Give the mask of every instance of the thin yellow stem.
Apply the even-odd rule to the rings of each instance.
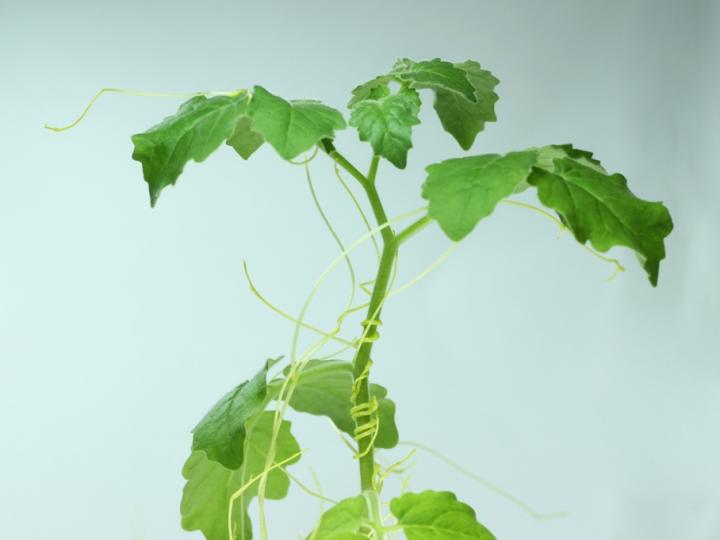
[[[271,310],[286,319],[296,324],[300,323],[297,319],[285,311],[273,304],[265,297],[261,294],[255,285],[249,273],[247,262],[243,260],[243,269],[251,292],[259,301]],[[302,327],[350,347],[354,346],[354,342],[334,335],[308,323],[304,322],[300,322]]]
[[[114,93],[132,96],[147,97],[169,97],[173,98],[180,97],[184,97],[188,98],[201,95],[212,95],[210,96],[223,95],[232,96],[237,95],[243,91],[225,92],[211,91],[207,92],[179,93],[170,93],[150,92],[119,88],[106,87],[98,91],[89,102],[77,119],[67,125],[59,127],[46,124],[44,126],[46,129],[57,132],[67,131],[78,125],[88,114],[100,97],[107,93]]]

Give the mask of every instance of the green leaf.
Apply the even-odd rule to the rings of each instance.
[[[357,103],[352,109],[350,125],[358,129],[360,140],[370,142],[375,155],[382,156],[399,168],[405,168],[408,150],[412,147],[411,136],[412,127],[420,123],[418,116],[420,108],[420,99],[418,93],[410,88],[401,88],[397,94],[390,94],[373,99],[369,97]],[[383,93],[376,91],[375,95]]]
[[[536,166],[547,171],[554,172],[554,160],[567,157],[572,159],[597,171],[605,174],[606,172],[599,161],[593,157],[592,152],[582,150],[574,148],[571,144],[563,144],[561,145],[550,145],[542,147],[529,149],[537,152],[537,157]],[[519,193],[531,187],[525,179],[515,187],[514,193]]]
[[[284,159],[291,159],[311,148],[323,138],[334,138],[334,131],[346,128],[346,124],[340,112],[317,101],[305,100],[287,101],[272,94],[260,86],[256,86],[248,110],[252,120],[251,129],[259,134],[274,147]]]
[[[495,540],[494,536],[481,524],[477,521],[474,510],[466,504],[458,501],[455,495],[450,492],[425,491],[418,494],[408,493],[391,500],[390,507],[392,514],[398,519],[398,526],[402,528],[408,540]]]
[[[188,161],[202,162],[232,134],[240,117],[244,114],[247,106],[247,93],[243,91],[234,96],[217,96],[208,99],[204,96],[195,96],[181,105],[177,113],[164,119],[161,123],[145,132],[131,136],[134,147],[132,158],[142,163],[144,179],[149,185],[151,205],[155,205],[162,189],[170,185],[174,185]]]
[[[228,139],[226,143],[235,149],[242,158],[246,160],[264,143],[263,137],[251,129],[251,118],[248,116],[241,116],[238,121],[232,135]]]
[[[673,225],[669,212],[662,203],[645,201],[635,196],[627,187],[627,180],[620,174],[607,175],[589,153],[577,153],[570,157],[555,157],[550,168],[547,161],[543,162],[544,168],[536,167],[526,181],[537,188],[540,201],[546,206],[555,210],[580,243],[590,242],[597,251],[605,252],[614,246],[625,246],[634,250],[638,255],[652,285],[657,286],[660,262],[665,256],[664,238],[672,231]]]
[[[244,382],[228,393],[218,401],[193,430],[193,439],[192,450],[197,451],[204,450],[208,459],[218,462],[228,469],[238,469],[243,463],[244,445],[246,434],[245,422],[264,408],[267,387],[266,380],[270,362],[269,360],[253,379]]]
[[[464,71],[468,80],[473,86],[477,100],[475,103],[468,101],[464,95],[441,88],[437,88],[434,107],[444,129],[452,135],[464,150],[470,149],[478,133],[484,129],[486,122],[497,121],[494,108],[499,96],[493,91],[499,82],[489,71],[482,69],[479,63],[469,60],[465,62],[454,64],[454,66]]]
[[[499,201],[510,195],[518,184],[527,178],[531,168],[536,163],[536,152],[532,150],[518,152],[513,152],[503,155],[491,154],[447,160],[427,167],[428,176],[423,186],[422,196],[429,201],[428,215],[437,221],[448,237],[454,241],[459,241],[472,231],[476,224],[482,219],[490,215]]]
[[[352,97],[347,106],[347,107],[351,109],[359,102],[366,99],[377,98],[390,93],[387,84],[394,80],[393,75],[388,74],[379,76],[354,88],[352,92]]]
[[[299,375],[297,386],[290,400],[290,406],[298,411],[320,416],[326,416],[342,431],[352,436],[355,429],[355,423],[351,415],[352,367],[349,362],[338,360],[310,360]],[[387,397],[387,389],[377,384],[370,384],[371,395],[377,397],[379,404],[379,431],[374,446],[378,448],[392,448],[397,445],[399,438],[397,427],[395,423],[395,403]],[[273,380],[269,389],[270,394],[276,393],[281,383]]]
[[[360,531],[367,519],[367,505],[363,496],[361,495],[355,497],[342,500],[323,514],[320,521],[314,531],[308,536],[308,540],[368,540],[368,534]]]
[[[230,500],[233,494],[250,480],[261,474],[264,469],[272,434],[275,412],[267,411],[247,423],[248,433],[246,440],[246,461],[239,470],[230,470],[215,462],[208,460],[203,451],[196,451],[191,454],[183,469],[183,476],[187,480],[181,503],[182,526],[187,531],[201,530],[207,540],[228,540],[228,514]],[[233,508],[234,540],[252,540],[251,522],[247,510],[252,500],[258,493],[258,482],[254,482],[235,502]],[[297,442],[290,432],[290,422],[283,421],[277,438],[275,464],[290,458],[300,451]],[[277,468],[268,473],[265,496],[269,499],[282,499],[288,494],[290,480],[281,469]],[[291,460],[288,465],[299,460],[299,456]]]
[[[459,94],[470,102],[474,103],[478,101],[473,84],[471,83],[465,70],[449,62],[438,59],[416,62],[406,58],[398,61],[395,65],[392,74],[397,76],[401,81],[408,82],[413,88],[422,89],[442,90]]]

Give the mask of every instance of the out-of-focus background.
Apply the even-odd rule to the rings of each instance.
[[[578,0],[294,2],[185,1],[62,2],[30,1],[0,4],[0,441],[0,539],[161,540],[201,537],[179,530],[180,471],[190,444],[189,431],[220,395],[255,372],[266,357],[288,354],[293,326],[262,306],[250,293],[241,268],[245,259],[260,291],[286,310],[297,313],[316,278],[338,252],[310,200],[303,169],[281,161],[267,144],[246,163],[225,147],[200,166],[193,163],[151,211],[139,164],[130,160],[130,137],[174,111],[182,100],[106,95],[76,129],[57,135],[42,127],[72,121],[99,87],[113,86],[163,92],[237,89],[259,84],[287,98],[316,98],[343,110],[353,86],[387,70],[398,57],[477,60],[501,79],[498,121],[479,136],[472,153],[498,152],[566,141],[595,152],[609,170],[625,174],[638,197],[666,202],[676,221],[656,290],[627,250],[613,250],[628,270],[608,284],[613,267],[591,256],[541,215],[501,206],[433,274],[387,304],[373,375],[396,399],[401,438],[427,444],[543,512],[568,511],[564,519],[537,520],[425,451],[416,453],[410,489],[453,489],[501,540],[720,539],[720,294],[719,195],[720,4],[711,0]],[[421,205],[420,190],[426,164],[464,154],[436,119],[426,96],[407,171],[382,163],[379,184],[393,216]],[[334,432],[319,418],[291,416],[302,446],[311,449],[294,471],[311,484],[311,463],[326,494],[338,498],[356,493],[355,463]],[[364,229],[323,155],[311,164],[317,191],[331,219],[349,243]],[[287,502],[270,503],[272,539],[296,538],[313,529],[320,503],[294,488]],[[434,225],[402,249],[399,284],[413,278],[450,244]],[[340,265],[311,307],[310,322],[330,329],[347,300],[348,276]],[[351,128],[339,134],[337,145],[365,168],[370,153]],[[355,256],[361,278],[370,280],[374,254],[366,245]],[[386,462],[403,457],[411,448],[401,447],[385,456]]]

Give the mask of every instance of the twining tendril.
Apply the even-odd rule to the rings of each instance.
[[[360,203],[347,183],[342,176],[339,166],[337,162],[333,162],[334,169],[336,176],[346,192],[351,199],[355,207],[365,226],[367,231],[370,231],[372,228],[368,219]],[[374,234],[371,238],[376,255],[376,259],[380,259],[381,254],[378,242]]]
[[[313,152],[310,156],[305,158],[304,160],[298,161],[297,161],[290,159],[287,160],[290,164],[302,166],[304,165],[308,165],[318,154],[319,150],[319,146],[316,145]]]
[[[243,269],[251,292],[261,303],[284,318],[292,322],[297,323],[297,319],[271,302],[263,295],[259,292],[250,275],[246,261],[243,261]],[[338,342],[348,347],[355,347],[355,342],[344,339],[323,330],[306,322],[301,322],[302,327]]]
[[[131,96],[148,97],[177,98],[180,97],[189,98],[202,95],[209,96],[216,96],[220,95],[231,96],[239,95],[243,90],[229,92],[219,91],[198,92],[188,93],[171,93],[151,92],[120,88],[105,87],[98,91],[88,103],[77,119],[67,125],[58,127],[45,124],[44,127],[49,130],[57,132],[67,131],[75,127],[82,122],[94,106],[101,96],[107,93],[113,93]]]
[[[378,436],[380,427],[379,408],[379,403],[376,397],[372,395],[368,402],[362,403],[358,403],[359,396],[362,386],[367,383],[372,365],[372,361],[368,360],[361,374],[353,379],[351,394],[351,401],[354,405],[351,409],[351,416],[355,422],[354,439],[359,442],[365,439],[370,439],[363,452],[355,453],[355,459],[360,459],[370,453],[373,449]],[[375,326],[381,322],[376,320],[374,321],[364,321],[364,326]],[[365,338],[367,343],[377,340],[378,334],[374,333],[374,339]]]
[[[415,464],[413,463],[407,463],[415,456],[417,449],[412,449],[406,456],[386,467],[381,466],[378,462],[375,465],[375,472],[373,480],[374,489],[379,493],[381,493],[385,481],[391,474],[402,474]]]
[[[316,281],[304,304],[298,317],[293,336],[288,373],[282,385],[276,401],[276,405],[272,436],[268,450],[265,469],[272,465],[276,450],[277,440],[282,422],[289,405],[289,401],[297,386],[300,372],[316,352],[323,347],[331,338],[324,336],[309,346],[300,356],[297,351],[299,335],[305,317],[311,303],[321,286],[339,263],[372,236],[379,233],[385,228],[396,222],[409,218],[425,211],[427,207],[423,207],[396,217],[368,232],[348,247],[332,261]],[[259,514],[259,526],[262,540],[268,539],[267,526],[264,505],[265,499],[264,495],[267,483],[267,473],[260,478],[258,492]],[[329,335],[336,335],[340,332],[341,327],[339,324]]]
[[[276,469],[281,468],[303,454],[307,450],[301,450],[277,463],[272,463],[261,472],[255,475],[244,483],[230,496],[228,507],[228,536],[229,540],[233,540],[236,538],[233,526],[233,516],[235,501],[243,495],[247,489],[260,479],[267,476],[271,472]]]
[[[327,502],[331,504],[336,504],[339,502],[336,500],[325,496],[318,490],[314,490],[306,485],[284,467],[281,468],[283,473],[303,491],[309,495],[322,501]]]
[[[500,202],[505,204],[524,208],[535,212],[545,216],[555,223],[559,227],[560,233],[567,231],[568,229],[566,225],[552,214],[543,209],[527,203],[509,199],[505,199]],[[614,272],[605,280],[611,282],[621,273],[626,270],[625,268],[618,259],[607,257],[596,251],[585,244],[580,244],[584,249],[595,257],[605,262],[612,263],[615,267]]]
[[[468,478],[474,481],[495,494],[509,501],[513,504],[532,517],[539,520],[547,520],[567,517],[569,514],[565,511],[549,513],[543,513],[539,512],[520,499],[494,484],[472,472],[435,449],[423,444],[412,441],[401,441],[398,445],[405,446],[410,446],[414,448],[419,449],[432,455]]]

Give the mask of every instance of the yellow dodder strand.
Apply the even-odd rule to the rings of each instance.
[[[559,228],[561,233],[567,230],[567,227],[557,218],[547,211],[536,206],[526,203],[509,199],[505,199],[500,202],[505,204],[527,209],[537,213],[546,217],[555,223]],[[615,267],[614,271],[606,281],[611,282],[622,272],[626,270],[625,269],[618,259],[607,257],[598,252],[585,244],[581,244],[583,248],[595,257],[605,262],[612,263]]]
[[[46,129],[57,132],[67,131],[75,127],[84,120],[101,96],[107,93],[113,93],[131,96],[146,97],[179,98],[189,98],[200,95],[212,96],[221,95],[231,96],[236,95],[241,91],[225,92],[212,91],[206,92],[180,93],[171,93],[151,92],[120,88],[105,87],[98,91],[91,99],[76,120],[64,126],[52,126],[47,124],[43,125]]]

